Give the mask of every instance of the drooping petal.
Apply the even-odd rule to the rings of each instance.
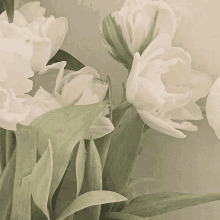
[[[88,139],[88,140],[92,138],[95,139],[102,137],[110,133],[114,130],[114,127],[110,120],[111,119],[109,119],[105,117],[100,117],[102,118],[97,118],[85,135],[84,138],[84,139]]]
[[[23,15],[28,23],[32,23],[35,18],[39,16],[43,16],[45,13],[46,9],[41,7],[40,6],[40,2],[36,1],[32,1],[34,2],[29,2],[23,5],[18,11],[22,14],[23,14]]]
[[[209,125],[213,128],[218,138],[220,139],[220,76],[213,84],[210,90],[209,94],[207,98],[206,105],[206,114],[208,121]]]
[[[163,120],[153,115],[146,111],[141,110],[137,110],[141,118],[149,127],[153,128],[153,129],[165,134],[178,138],[185,138],[186,136],[181,131],[177,130],[171,125]]]
[[[36,38],[32,40],[33,50],[33,54],[31,64],[32,69],[34,72],[38,72],[45,67],[49,60],[51,51],[51,43],[49,39],[47,38]]]
[[[192,131],[196,131],[198,130],[197,126],[193,125],[191,122],[184,122],[180,123],[174,122],[170,120],[167,120],[168,123],[175,128],[183,130]]]

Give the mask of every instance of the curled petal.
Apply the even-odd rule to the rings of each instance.
[[[153,115],[146,111],[141,110],[137,110],[141,118],[147,125],[153,129],[165,134],[178,138],[185,138],[186,136],[181,131],[177,130],[171,125],[163,120]]]
[[[194,125],[190,122],[184,122],[180,123],[174,122],[170,120],[166,120],[169,124],[175,128],[183,130],[192,131],[196,131],[198,130],[197,126]]]
[[[100,138],[110,133],[114,130],[114,127],[110,120],[111,119],[109,119],[105,117],[100,117],[102,118],[97,118],[93,124],[91,126],[87,132],[84,137],[84,139],[91,139],[91,136],[94,139]]]
[[[208,121],[209,125],[213,128],[218,138],[220,139],[220,76],[213,84],[210,90],[209,94],[207,98],[206,105],[206,114]]]
[[[33,50],[33,54],[31,63],[32,69],[34,72],[38,72],[44,68],[48,62],[50,57],[51,49],[51,43],[49,39],[47,38],[36,38],[32,40]]]

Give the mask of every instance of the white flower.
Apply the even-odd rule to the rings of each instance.
[[[123,6],[120,11],[116,11],[105,17],[102,23],[102,33],[104,46],[106,46],[109,52],[115,59],[124,64],[128,69],[130,64],[131,66],[133,55],[137,52],[142,53],[150,43],[153,40],[160,34],[168,34],[172,38],[174,34],[176,29],[176,25],[177,21],[174,13],[168,4],[162,0],[157,1],[149,0],[126,0]]]
[[[22,103],[24,100],[16,97],[12,89],[8,90],[7,90],[4,85],[4,84],[0,82],[0,127],[10,130],[16,130],[16,124],[21,122],[25,120],[26,119],[28,115],[30,110],[28,106],[27,105],[23,105]]]
[[[44,17],[45,12],[45,8],[40,7],[40,2],[36,1],[32,2],[29,2],[22,6],[19,10],[15,10],[13,23],[8,23],[7,15],[5,11],[0,15],[0,32],[4,38],[18,38],[22,39],[26,41],[33,46],[33,54],[31,62],[32,71],[37,72],[43,69],[51,57],[52,58],[56,53],[62,44],[68,28],[68,23],[66,18],[62,17],[55,19],[55,17],[51,16],[48,18]]]
[[[128,102],[132,103],[142,119],[149,127],[166,134],[179,138],[184,138],[185,136],[179,129],[192,131],[196,131],[197,127],[188,122],[178,123],[171,120],[198,120],[202,119],[202,113],[199,107],[195,102],[199,99],[207,95],[212,84],[211,80],[207,74],[201,73],[191,69],[191,59],[190,55],[180,48],[171,47],[171,38],[167,35],[159,35],[148,47],[140,57],[140,53],[135,54],[132,68],[126,84],[126,94]]]
[[[209,125],[212,127],[215,132],[215,133],[219,140],[220,138],[220,76],[213,84],[210,90],[209,94],[207,98],[206,105],[206,114],[208,121]]]
[[[30,106],[30,109],[33,109],[28,120],[23,123],[28,124],[34,119],[46,111],[48,111],[66,106],[70,104],[79,105],[85,105],[94,104],[103,101],[105,97],[106,93],[108,89],[108,85],[100,80],[100,77],[96,70],[91,67],[85,67],[78,71],[70,73],[63,77],[64,69],[66,62],[55,63],[49,66],[45,69],[44,74],[48,69],[53,68],[55,69],[58,68],[60,69],[59,73],[57,77],[56,84],[53,94],[49,93],[42,88],[39,89],[33,98],[27,96],[22,98],[27,100],[26,104]],[[84,138],[87,139],[91,138],[96,139],[106,135],[114,130],[114,127],[111,122],[106,116],[110,112],[107,106],[91,126]]]

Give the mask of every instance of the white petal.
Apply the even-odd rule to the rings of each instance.
[[[34,22],[33,21],[37,16],[39,16],[39,12],[41,12],[42,17],[43,16],[45,12],[45,8],[41,8],[40,6],[40,2],[36,1],[32,1],[34,2],[29,2],[23,5],[18,11],[23,14],[23,15],[26,19],[28,23]]]
[[[31,64],[33,72],[38,72],[42,70],[45,67],[49,60],[51,51],[51,43],[49,39],[47,38],[43,38],[41,39],[35,39],[32,41],[33,47],[33,55]]]
[[[208,121],[209,125],[213,128],[216,133],[217,136],[220,137],[220,100],[220,76],[213,84],[210,90],[209,94],[207,98],[206,105],[206,114]]]
[[[96,139],[104,136],[110,133],[114,130],[114,127],[110,120],[111,119],[105,118],[107,117],[103,117],[101,118],[97,118],[93,124],[91,126],[86,134],[85,133],[84,139],[88,139],[88,140],[92,137],[94,139]]]
[[[184,122],[180,123],[174,122],[170,120],[167,120],[168,123],[175,128],[189,131],[198,131],[198,130],[197,126],[194,125],[190,122]]]
[[[167,122],[163,121],[162,119],[158,118],[151,114],[146,111],[138,110],[137,111],[141,118],[147,125],[153,129],[165,134],[178,138],[185,138],[186,136],[181,131],[177,130],[171,125]]]
[[[138,76],[140,72],[139,59],[140,61],[140,54],[135,52],[133,60],[132,68],[128,77],[126,85],[126,95],[128,102],[132,103],[134,99],[138,86]]]

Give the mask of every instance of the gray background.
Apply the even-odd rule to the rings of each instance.
[[[181,191],[197,193],[207,193],[220,191],[220,141],[216,138],[205,117],[203,120],[193,123],[199,126],[199,132],[184,132],[188,135],[186,139],[177,139],[164,135],[152,130],[148,130],[144,136],[143,144],[144,148],[135,168],[135,176],[149,176],[163,179],[155,184],[139,185],[138,189],[146,192],[165,191]],[[124,0],[57,0],[41,0],[42,4],[47,10],[47,15],[52,14],[57,17],[64,16],[68,18],[69,24],[69,29],[65,40],[62,49],[66,50],[85,64],[94,67],[105,80],[106,75],[110,75],[112,81],[114,93],[114,106],[118,104],[120,95],[122,91],[121,83],[127,78],[127,73],[125,69],[108,55],[107,51],[102,47],[99,24],[102,18],[113,11],[120,9],[123,4]],[[191,54],[193,61],[192,68],[208,73],[214,81],[220,74],[220,14],[219,12],[220,4],[218,0],[166,0],[174,9],[183,8],[187,8],[173,41],[174,46],[182,47]],[[213,202],[211,203],[162,215],[152,219],[163,220],[183,220],[220,220],[220,202]],[[200,101],[200,105],[205,103],[205,99]]]

